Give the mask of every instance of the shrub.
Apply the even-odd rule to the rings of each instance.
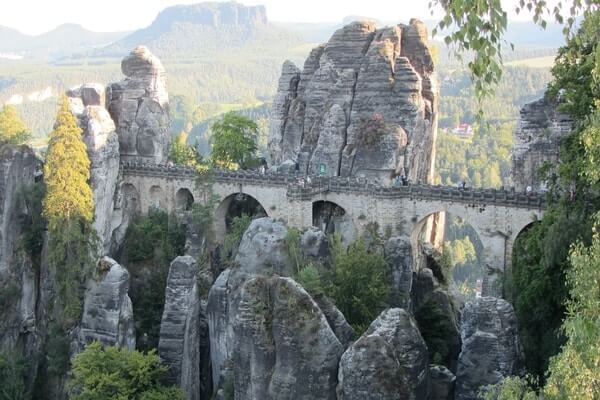
[[[241,216],[233,218],[230,228],[227,234],[225,235],[222,253],[224,260],[230,264],[237,253],[237,250],[241,242],[243,235],[250,225],[253,219],[247,214],[242,214]]]
[[[125,244],[125,257],[131,277],[129,294],[131,298],[136,322],[137,347],[142,350],[146,350],[157,347],[164,304],[166,286],[170,263],[175,257],[183,254],[185,243],[185,227],[169,216],[166,212],[155,209],[132,223],[127,230]]]
[[[304,289],[312,296],[316,296],[324,294],[324,291],[319,271],[311,262],[309,264],[301,268],[296,277],[297,282],[301,284]]]
[[[113,347],[104,347],[98,342],[94,342],[73,359],[73,378],[68,384],[72,400],[94,400],[98,399],[109,400],[118,400],[122,399],[135,400],[181,400],[185,398],[183,392],[177,388],[163,386],[160,382],[166,372],[166,368],[159,364],[159,359],[154,351],[145,354],[140,352]]]
[[[337,306],[358,334],[363,333],[371,323],[387,305],[386,301],[390,293],[389,267],[381,251],[368,251],[364,242],[360,240],[350,245],[346,251],[343,246],[339,235],[335,235],[332,241],[333,273],[330,293]]]
[[[25,394],[24,376],[25,370],[25,364],[23,359],[18,353],[4,353],[0,352],[0,400],[8,400],[23,399]]]

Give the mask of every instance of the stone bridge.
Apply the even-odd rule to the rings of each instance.
[[[193,168],[169,167],[160,165],[123,163],[121,167],[122,182],[121,192],[130,208],[134,207],[138,212],[145,213],[153,206],[170,212],[188,209],[193,202],[207,202],[211,191],[219,197],[215,212],[215,230],[217,238],[221,240],[225,233],[225,220],[229,205],[236,195],[244,194],[253,198],[261,205],[269,217],[282,220],[292,227],[305,228],[313,226],[316,207],[321,202],[332,203],[340,207],[357,235],[374,226],[383,235],[402,235],[410,237],[415,250],[419,238],[427,224],[431,224],[431,217],[440,213],[449,213],[458,217],[470,224],[478,234],[484,248],[483,257],[487,278],[484,283],[484,294],[499,294],[498,279],[511,265],[513,244],[520,232],[529,225],[542,217],[545,207],[545,195],[536,193],[518,193],[512,190],[458,188],[418,184],[396,187],[383,187],[355,178],[313,178],[310,184],[300,184],[297,176],[280,174],[263,174],[245,171],[226,171],[214,170],[210,174],[212,184],[199,183],[198,175]]]

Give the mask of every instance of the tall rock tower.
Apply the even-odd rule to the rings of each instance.
[[[431,51],[428,44],[426,26],[414,18],[409,24],[377,29],[373,22],[355,22],[338,30],[327,43],[312,50],[301,72],[291,61],[284,64],[277,95],[274,101],[269,143],[270,154],[274,165],[289,160],[298,163],[302,172],[313,174],[319,173],[331,176],[364,176],[384,183],[396,176],[405,175],[413,181],[432,182],[437,128],[438,88]]]
[[[121,69],[127,79],[108,86],[106,95],[108,111],[115,123],[119,140],[121,161],[139,161],[159,164],[164,162],[168,151],[170,122],[168,95],[166,85],[164,68],[160,60],[156,57],[144,46],[138,46],[121,62]]]
[[[554,169],[560,161],[560,147],[563,140],[571,131],[572,123],[570,117],[560,112],[556,102],[547,98],[543,98],[523,106],[520,112],[520,117],[514,135],[514,144],[511,171],[515,189],[519,191],[525,190],[528,186],[537,191],[546,187],[544,179],[538,171],[548,162]]]

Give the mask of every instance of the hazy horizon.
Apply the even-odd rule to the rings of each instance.
[[[22,0],[5,6],[0,16],[0,25],[11,28],[30,35],[42,34],[64,24],[71,23],[80,25],[87,29],[97,32],[133,31],[150,25],[158,13],[168,7],[180,4],[195,4],[203,2],[196,0],[147,0],[142,4],[136,1],[104,0],[101,7],[97,7],[97,3],[93,3],[93,12],[84,6],[86,2],[71,0],[57,0],[50,2],[38,0]],[[428,6],[429,0],[412,1],[400,0],[393,2],[389,0],[371,0],[367,2],[363,0],[328,1],[320,0],[245,0],[237,2],[248,6],[262,5],[266,7],[269,20],[275,22],[298,23],[340,23],[346,16],[355,15],[372,18],[385,22],[396,21],[406,21],[414,17],[422,19],[439,19],[439,12],[432,16]],[[501,0],[509,12],[510,20],[522,20],[528,17],[523,15],[517,16],[514,12],[514,6],[519,0]],[[215,0],[219,2],[227,2],[230,0]]]

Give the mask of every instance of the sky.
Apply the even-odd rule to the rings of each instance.
[[[202,0],[42,0],[21,0],[13,1],[3,0],[4,4],[0,10],[0,24],[28,34],[39,34],[50,30],[63,23],[77,23],[88,29],[101,32],[116,31],[131,31],[148,26],[162,9],[172,5],[198,3]],[[384,21],[407,21],[413,17],[424,19],[432,19],[428,6],[429,0],[239,0],[238,2],[247,5],[264,4],[267,9],[268,18],[273,21],[292,22],[340,22],[345,16],[356,15],[374,18]],[[519,0],[502,0],[503,5],[510,10],[514,10],[514,4]],[[510,17],[518,17],[511,12]]]

